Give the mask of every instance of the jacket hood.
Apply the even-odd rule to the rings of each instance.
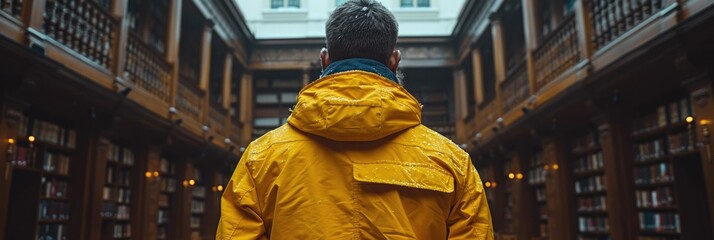
[[[352,70],[332,74],[324,77],[306,86],[299,94],[296,105],[287,121],[292,126],[305,132],[337,141],[371,141],[378,140],[421,123],[421,106],[417,100],[400,85],[379,74],[361,70]]]

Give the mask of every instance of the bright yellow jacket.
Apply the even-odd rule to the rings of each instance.
[[[399,85],[375,73],[355,70],[330,75],[308,85],[300,92],[297,103],[286,124],[268,133],[251,143],[243,155],[223,195],[221,203],[221,218],[215,239],[428,239],[493,239],[491,217],[482,183],[468,155],[451,141],[421,124],[421,107],[417,100]]]

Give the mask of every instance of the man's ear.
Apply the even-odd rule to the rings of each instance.
[[[324,71],[330,64],[331,63],[328,51],[326,48],[322,48],[322,49],[320,52],[320,57],[322,70]]]
[[[396,73],[398,69],[401,59],[401,54],[400,50],[394,50],[390,56],[388,62],[388,66],[390,70]]]

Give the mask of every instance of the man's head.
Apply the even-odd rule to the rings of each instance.
[[[338,7],[330,16],[326,24],[327,49],[323,49],[321,53],[322,66],[325,68],[332,62],[352,58],[365,58],[378,61],[384,64],[393,71],[396,72],[401,56],[400,52],[395,50],[398,32],[398,25],[395,18],[390,11],[385,8],[382,4],[374,0],[350,0]]]

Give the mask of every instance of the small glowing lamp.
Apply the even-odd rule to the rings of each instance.
[[[689,115],[691,116],[687,116],[685,119],[686,123],[688,124],[692,124],[694,121],[695,120],[693,116]]]
[[[30,142],[33,142],[37,139],[33,136],[29,136],[28,139]]]
[[[508,178],[510,179],[514,179],[515,178],[515,174],[513,173],[508,173]]]
[[[11,138],[10,138],[7,140],[8,144],[12,144],[11,145],[15,143],[15,139]]]
[[[150,178],[152,176],[151,172],[147,171],[145,173],[145,177],[148,178]]]
[[[517,173],[516,175],[516,179],[520,180],[523,179],[524,175],[521,173]]]
[[[557,164],[553,164],[552,168],[554,169],[552,170],[558,170],[559,169],[559,165]]]
[[[154,177],[159,177],[159,175],[160,175],[158,171],[154,171],[153,174]]]
[[[192,186],[193,186],[195,185],[195,181],[196,180],[192,179],[188,181],[188,184]]]
[[[491,182],[487,181],[484,183],[484,185],[486,188],[490,188],[491,186]]]
[[[222,185],[218,185],[217,188],[217,190],[220,191],[218,192],[223,191],[224,187]]]

